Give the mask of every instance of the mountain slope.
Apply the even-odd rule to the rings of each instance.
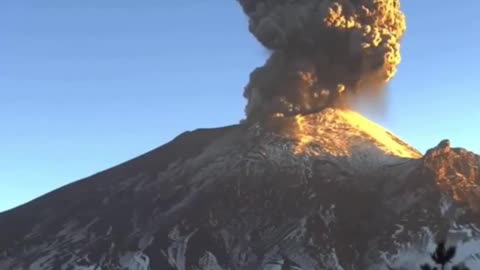
[[[450,148],[448,142],[443,142],[424,156],[386,130],[351,111],[328,109],[319,114],[273,119],[267,122],[184,133],[168,144],[133,160],[55,191],[16,209],[0,214],[0,269],[103,269],[215,270],[260,269],[412,269],[428,259],[428,251],[433,248],[435,239],[447,235],[450,241],[460,241],[460,256],[474,255],[480,219],[476,208],[480,158],[464,150]],[[466,261],[471,265],[480,265],[474,256]]]

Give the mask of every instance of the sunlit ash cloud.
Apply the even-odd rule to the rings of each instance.
[[[264,65],[251,73],[249,82],[245,89],[244,95],[248,102],[246,108],[247,120],[273,116],[285,116],[317,112],[327,107],[338,106],[347,96],[358,95],[373,89],[382,89],[395,74],[397,67],[401,60],[400,53],[400,41],[406,29],[405,17],[400,8],[400,0],[238,0],[249,19],[249,29],[262,45],[271,51],[271,55]]]

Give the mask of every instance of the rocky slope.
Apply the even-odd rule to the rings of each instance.
[[[358,270],[417,269],[419,264],[428,260],[428,253],[433,250],[437,239],[447,238],[449,242],[460,246],[458,259],[474,269],[480,268],[480,226],[479,205],[480,157],[462,149],[451,148],[447,140],[423,155],[381,127],[350,111],[328,109],[319,114],[273,119],[266,124],[240,125],[184,133],[171,142],[151,152],[111,169],[64,187],[13,210],[0,214],[0,270],[67,270],[111,270],[116,269],[139,270],[231,270],[331,269]]]

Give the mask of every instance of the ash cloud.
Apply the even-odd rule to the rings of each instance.
[[[397,66],[400,62],[400,42],[406,28],[405,18],[400,9],[400,0],[242,0],[238,0],[249,19],[249,30],[261,44],[272,52],[264,66],[258,68],[251,73],[249,82],[245,89],[244,95],[248,102],[246,108],[247,119],[254,119],[269,116],[285,116],[297,114],[305,114],[319,111],[326,107],[341,105],[346,97],[382,88],[395,74]]]

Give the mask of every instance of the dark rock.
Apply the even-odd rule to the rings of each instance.
[[[203,270],[334,269],[415,269],[427,262],[438,237],[445,238],[458,246],[458,259],[473,270],[479,267],[479,202],[480,156],[457,148],[450,148],[449,141],[443,141],[424,156],[390,133],[352,112],[327,110],[315,115],[270,120],[269,124],[241,125],[185,133],[166,145],[121,165],[64,187],[15,209],[0,214],[0,270],[51,269]]]

